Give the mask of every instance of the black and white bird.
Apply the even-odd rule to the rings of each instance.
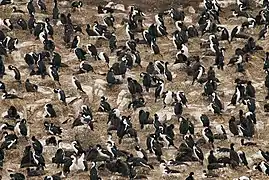
[[[143,158],[144,160],[148,161],[148,157],[146,151],[139,146],[137,146],[139,145],[135,146],[135,150],[137,155],[139,158]]]
[[[172,82],[173,76],[172,78],[172,73],[168,68],[168,64],[170,63],[166,62],[165,63],[165,76],[167,80]]]
[[[27,169],[26,167],[26,172],[28,177],[34,177],[41,176],[45,174],[44,169],[43,171],[42,167],[28,167]]]
[[[177,118],[179,121],[183,112],[183,106],[181,102],[182,101],[180,101],[176,99],[175,98],[174,109],[174,113],[177,117]]]
[[[245,142],[245,139],[242,138],[241,141],[241,145],[244,146],[257,146],[257,143],[253,142],[254,141],[249,141]]]
[[[41,154],[36,151],[34,151],[33,154],[33,159],[35,163],[36,166],[42,168],[46,167],[45,166],[45,160],[42,154]]]
[[[204,160],[204,155],[200,147],[199,147],[195,144],[194,143],[193,149],[193,153],[199,162],[201,162],[202,165]]]
[[[207,115],[205,114],[201,114],[200,117],[199,117],[203,125],[203,127],[209,127],[210,125],[210,121]]]
[[[113,53],[116,48],[117,50],[117,38],[114,32],[113,33],[112,31],[111,36],[109,39],[109,44],[110,52]]]
[[[56,117],[56,113],[54,109],[52,104],[48,103],[49,104],[45,104],[44,109],[45,110],[44,117],[46,118],[50,118],[48,117],[52,118]]]
[[[31,14],[28,20],[27,25],[30,32],[32,35],[34,28],[35,30],[35,24],[36,18],[35,20],[34,14]]]
[[[88,44],[86,47],[87,47],[88,54],[90,54],[90,56],[95,58],[95,60],[97,60],[98,52],[96,46],[92,44]]]
[[[62,60],[62,59],[61,55],[57,52],[53,52],[52,55],[51,61],[50,64],[56,68],[58,71],[60,67],[63,67]]]
[[[13,38],[8,36],[6,36],[4,40],[3,39],[2,44],[6,49],[9,53],[13,53],[11,52],[14,51],[18,49],[18,40],[17,38]]]
[[[214,138],[213,134],[210,128],[209,127],[205,127],[202,132],[203,137],[206,141],[207,142],[212,144],[213,147]]]
[[[156,54],[160,54],[160,50],[158,44],[157,46],[156,40],[152,40],[150,46],[153,54],[158,55]]]
[[[247,167],[248,168],[249,168],[248,165],[248,163],[245,152],[241,151],[237,151],[238,156],[240,160],[240,164],[241,164]]]
[[[76,89],[81,91],[81,92],[85,93],[85,92],[82,88],[81,84],[78,79],[74,76],[72,76],[72,83],[73,85]]]
[[[104,7],[100,5],[96,8],[98,9],[98,14],[102,14],[113,13],[114,11],[115,10],[110,7],[104,6],[106,7]]]
[[[16,179],[20,179],[25,180],[25,175],[21,173],[13,172],[15,173],[10,173],[10,175],[9,175],[12,180]]]
[[[259,149],[258,153],[257,151],[257,156],[258,154],[259,158],[264,159],[267,161],[269,160],[269,152],[267,151],[263,151],[262,149]]]
[[[2,114],[3,119],[4,118],[11,119],[18,119],[22,118],[23,114],[18,111],[15,106],[10,106],[6,112],[7,113]]]
[[[72,125],[72,128],[76,126],[87,125],[93,132],[94,128],[93,126],[94,118],[93,120],[92,110],[86,105],[82,105],[81,108],[81,112],[80,110],[78,118],[75,119]]]
[[[25,88],[27,92],[37,92],[38,90],[38,86],[35,84],[31,83],[29,79],[26,79],[25,84]]]
[[[47,8],[45,2],[42,0],[37,0],[37,5],[41,12],[46,12],[47,10]]]
[[[81,7],[83,6],[83,2],[81,1],[73,1],[71,4],[71,5],[73,9],[74,12],[77,8],[80,12]]]
[[[21,83],[21,76],[20,72],[17,67],[13,66],[14,65],[9,65],[8,68],[9,70],[13,71],[13,77],[17,82]]]
[[[69,173],[73,171],[77,171],[81,170],[83,171],[87,171],[88,169],[87,163],[85,159],[85,153],[83,153],[79,156],[77,156],[71,155],[70,159],[67,160],[64,165],[63,169],[63,173]]]
[[[50,23],[50,19],[49,18],[45,18],[45,30],[49,37],[50,36],[53,40],[54,31],[53,27]]]
[[[92,162],[92,165],[90,171],[90,180],[101,180],[101,179],[98,174],[98,171],[96,166],[96,162]]]
[[[5,86],[5,85],[1,80],[0,83],[0,91],[2,92],[6,91]]]
[[[0,149],[0,168],[3,168],[4,159],[5,157],[5,153],[3,149]]]
[[[17,21],[17,23],[21,28],[23,30],[27,30],[27,23],[23,18],[19,18]]]
[[[107,74],[106,79],[107,82],[109,87],[111,87],[116,84],[121,84],[121,81],[115,77],[115,74],[113,68],[110,68]]]
[[[138,51],[136,49],[137,45],[135,41],[133,40],[130,40],[126,41],[126,46],[129,50],[134,51]]]
[[[171,146],[177,149],[178,149],[174,144],[173,139],[169,136],[168,135],[161,132],[159,134],[160,137],[166,144],[167,149]]]
[[[151,114],[147,111],[145,112],[142,108],[139,112],[139,118],[140,128],[143,129],[144,129],[144,126],[148,125],[153,124],[153,119],[149,117],[150,115]]]
[[[142,33],[143,38],[148,45],[150,45],[153,37],[152,36],[149,32],[148,30],[144,30]]]
[[[110,112],[112,109],[110,105],[107,100],[109,100],[104,96],[101,97],[100,105],[98,111],[105,112]]]
[[[51,65],[49,67],[48,73],[53,81],[59,82],[57,83],[61,86],[59,78],[59,75],[57,69]]]
[[[61,180],[61,177],[57,175],[48,175],[50,176],[46,176],[45,175],[44,180]]]
[[[60,15],[58,5],[58,0],[54,0],[54,4],[52,12],[53,12],[52,15],[52,19],[56,20],[59,19],[59,13]]]
[[[233,143],[230,144],[230,148],[229,152],[230,156],[229,155],[230,159],[231,162],[233,168],[234,167],[238,166],[240,162],[240,158],[238,153],[236,152],[234,148],[235,144]]]
[[[16,134],[8,134],[8,132],[4,131],[3,133],[3,137],[1,141],[2,141],[1,148],[2,149],[10,149],[14,147],[17,143],[18,138]]]
[[[158,80],[157,86],[155,90],[155,102],[157,102],[157,99],[160,98],[164,91],[164,82],[165,81],[161,80],[159,82]]]
[[[22,137],[28,138],[29,136],[29,132],[30,132],[29,128],[26,123],[26,121],[27,120],[23,119],[22,120],[17,122],[14,128],[14,131],[17,135],[19,137],[24,136]]]
[[[80,42],[80,38],[77,34],[77,36],[75,36],[71,44],[71,50],[77,48],[79,46]]]
[[[98,35],[92,28],[91,30],[91,25],[89,24],[87,24],[86,29],[86,31],[89,37],[90,35],[90,37],[93,36],[98,36]]]
[[[35,13],[35,8],[33,2],[33,0],[29,0],[29,2],[27,4],[27,8],[28,12],[30,15],[34,15]]]
[[[193,78],[192,85],[194,85],[194,83],[196,80],[199,81],[204,73],[205,72],[205,68],[202,66],[200,66],[198,70],[195,72],[194,71]]]
[[[66,155],[63,149],[61,148],[57,149],[57,150],[55,154],[53,158],[52,156],[52,163],[53,163],[57,164],[57,168],[58,168],[62,165],[64,164],[66,157],[65,157]]]
[[[134,36],[134,32],[131,30],[130,25],[131,27],[130,23],[127,23],[125,30],[126,34],[127,35],[129,40],[133,40],[136,38]]]
[[[231,38],[230,42],[232,42],[233,39],[236,38],[248,39],[249,37],[249,36],[242,33],[241,34],[242,30],[242,27],[240,26],[235,26],[232,30],[230,39]]]
[[[153,169],[155,168],[144,159],[139,157],[134,157],[133,154],[131,154],[127,156],[127,161],[128,163],[133,165],[135,167],[139,166],[144,167],[151,169]]]
[[[268,33],[269,31],[268,30],[269,26],[268,25],[264,25],[266,26],[259,32],[259,35],[258,40],[262,39],[266,39],[267,35],[268,37]]]
[[[242,98],[242,94],[240,92],[240,87],[238,86],[236,86],[236,89],[232,97],[230,105],[234,105],[235,106],[239,104],[241,102]]]
[[[83,61],[87,59],[86,58],[87,53],[84,49],[77,47],[75,47],[74,52],[79,61]]]
[[[45,130],[50,134],[55,135],[61,135],[62,131],[62,128],[60,126],[56,126],[55,124],[47,122],[46,120],[44,123]]]
[[[94,21],[93,26],[93,30],[98,36],[102,36],[102,35],[106,30],[107,32],[107,26],[99,24],[97,21]]]
[[[107,27],[111,27],[115,29],[114,26],[115,19],[113,15],[111,14],[108,16],[107,16],[103,19],[104,23]]]
[[[16,92],[13,91],[9,92],[5,91],[7,90],[3,90],[3,93],[1,98],[4,100],[5,99],[23,99],[23,98],[18,96],[17,94],[16,96]]]
[[[13,30],[14,27],[10,20],[11,19],[5,18],[7,19],[0,19],[0,22],[2,26],[9,30]]]
[[[184,180],[194,180],[194,176],[193,178],[194,172],[190,172],[189,176]]]
[[[66,97],[64,90],[60,89],[54,89],[54,93],[57,93],[58,97],[59,100],[66,106],[67,106]]]
[[[37,74],[41,75],[41,78],[44,79],[47,74],[47,70],[45,69],[47,69],[45,63],[41,57],[41,54],[39,54],[38,61],[37,60],[38,73]]]
[[[96,145],[96,150],[97,150],[99,155],[104,158],[109,159],[113,157],[113,154],[112,154],[108,151],[102,148],[103,147],[99,144]]]
[[[104,61],[107,65],[108,69],[109,68],[109,64],[110,60],[108,55],[104,52],[100,52],[97,56],[97,59],[100,60]]]
[[[185,17],[184,12],[182,11],[178,11],[178,10],[174,8],[170,8],[172,9],[168,10],[168,12],[171,17],[174,21],[184,21]]]
[[[221,114],[222,112],[220,108],[216,103],[212,102],[207,106],[209,107],[207,107],[209,111],[210,111],[214,114],[222,115]]]
[[[154,67],[156,70],[156,72],[157,70],[159,74],[164,74],[165,69],[165,65],[164,61],[155,61],[154,63]]]
[[[82,61],[79,66],[79,71],[76,73],[80,74],[83,73],[94,72],[94,70],[92,66],[87,62],[86,61]]]
[[[5,69],[4,60],[2,56],[0,56],[0,79],[4,78],[3,77],[6,73],[5,74]]]
[[[255,164],[253,168],[255,170],[256,169],[261,172],[268,176],[269,174],[269,164],[267,162],[263,161],[259,162],[256,166]]]
[[[163,175],[167,175],[178,174],[180,173],[180,171],[171,169],[167,166],[164,160],[163,159],[160,163],[160,171],[161,171]]]
[[[36,165],[36,163],[34,159],[32,149],[31,151],[31,146],[29,145],[30,146],[26,146],[24,150],[24,154],[21,160],[20,168],[29,167],[35,167]]]
[[[188,59],[188,57],[180,50],[176,55],[176,59],[174,63],[174,64],[181,63],[186,63]]]
[[[40,154],[44,153],[43,152],[43,146],[39,140],[34,136],[33,135],[31,139],[32,141],[32,146],[35,152],[39,153]]]
[[[164,26],[164,22],[163,15],[162,13],[159,13],[154,16],[156,24]]]

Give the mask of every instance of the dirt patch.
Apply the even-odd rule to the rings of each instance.
[[[117,0],[113,1],[113,2],[126,5],[126,7],[130,6],[131,5],[135,5],[142,9],[141,10],[149,12],[157,12],[163,10],[168,9],[172,7],[176,8],[183,7],[192,6],[196,9],[198,9],[199,3],[203,1],[201,0],[187,0],[189,1],[183,0]],[[100,5],[106,5],[108,1],[104,1],[99,0],[95,1],[88,1],[89,4],[97,6]]]

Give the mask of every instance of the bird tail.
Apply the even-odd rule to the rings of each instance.
[[[158,161],[160,162],[162,160],[161,156],[158,155],[157,158]]]
[[[195,79],[195,77],[192,82],[192,85],[194,85]]]
[[[177,149],[179,148],[174,145],[171,145],[176,149]]]
[[[95,74],[98,74],[93,70],[91,71]]]
[[[171,173],[180,173],[180,171],[176,170],[171,170]]]
[[[148,179],[147,176],[143,175],[137,175],[133,178],[136,179]]]
[[[154,169],[153,165],[147,163],[147,164],[140,163],[142,164],[142,165],[151,169]]]
[[[42,79],[45,79],[46,73],[42,73],[41,76]]]
[[[235,37],[238,38],[248,39],[250,37],[248,35],[242,34],[236,34]]]

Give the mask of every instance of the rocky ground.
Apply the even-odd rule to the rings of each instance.
[[[48,76],[42,81],[39,76],[30,76],[23,58],[24,54],[31,51],[43,51],[43,45],[28,32],[16,29],[6,34],[19,39],[19,50],[12,52],[5,61],[5,65],[13,64],[20,69],[23,82],[28,78],[40,87],[39,93],[26,93],[24,87],[19,87],[12,77],[7,74],[2,80],[9,89],[15,89],[23,100],[0,100],[0,113],[5,112],[10,105],[14,105],[19,111],[23,112],[30,128],[30,135],[34,135],[40,139],[45,139],[48,135],[44,132],[43,122],[46,120],[62,126],[64,130],[62,136],[63,142],[81,141],[83,147],[88,147],[99,143],[104,145],[107,138],[106,130],[107,114],[97,112],[100,100],[100,96],[105,95],[113,107],[119,107],[124,115],[131,115],[133,124],[138,132],[141,147],[145,147],[145,139],[147,134],[154,131],[153,127],[143,130],[139,129],[138,114],[139,110],[134,111],[126,109],[126,103],[130,101],[130,97],[125,80],[123,85],[117,86],[110,89],[106,85],[105,76],[90,73],[77,76],[88,95],[77,92],[71,85],[71,74],[78,70],[79,63],[74,54],[64,47],[62,37],[63,27],[58,24],[55,28],[55,35],[56,51],[62,55],[62,61],[69,66],[60,70],[60,77],[61,87],[69,98],[67,107],[63,106],[52,91],[57,86]],[[215,146],[223,146],[228,147],[231,142],[236,142],[235,149],[245,151],[248,158],[252,156],[261,148],[267,150],[268,126],[268,118],[263,109],[265,95],[264,80],[265,75],[262,71],[264,52],[255,53],[246,67],[246,73],[236,73],[235,67],[225,67],[224,71],[215,70],[221,84],[218,88],[226,110],[221,117],[214,115],[207,110],[208,101],[201,94],[204,88],[199,84],[191,85],[192,77],[188,77],[185,73],[172,66],[177,52],[172,43],[171,33],[176,29],[171,19],[167,16],[165,23],[169,33],[168,38],[161,38],[157,40],[164,60],[170,63],[170,67],[175,77],[173,82],[165,82],[165,89],[176,91],[180,90],[184,91],[189,101],[189,107],[184,109],[184,116],[190,118],[195,125],[196,137],[201,137],[202,126],[198,118],[201,113],[207,114],[212,122],[212,125],[222,123],[229,134],[228,121],[231,115],[238,117],[238,109],[247,109],[242,105],[232,108],[227,108],[234,91],[234,79],[239,78],[251,80],[257,91],[256,96],[258,128],[253,141],[257,142],[259,146],[252,148],[240,146],[240,138],[233,137],[225,141],[217,141]],[[25,139],[21,139],[16,149],[6,151],[4,166],[1,174],[4,180],[8,178],[8,169],[25,173],[24,169],[19,168],[25,145],[30,144]],[[201,179],[202,170],[207,168],[192,162],[189,168],[179,168],[182,172],[181,177],[162,177],[158,166],[159,164],[154,157],[149,160],[155,165],[155,169],[150,171],[140,170],[151,179],[184,179],[192,170],[195,174],[196,179]],[[72,14],[72,19],[74,23],[82,25],[84,31],[87,23],[91,23],[95,20],[102,22],[103,15],[96,14],[96,2],[86,2],[81,11]],[[79,108],[82,103],[88,103],[94,111],[95,131],[82,127],[71,128],[72,122],[76,116]],[[149,110],[151,114],[168,114],[168,124],[172,123],[176,124],[175,133],[179,134],[177,121],[175,117],[169,118],[173,113],[173,106],[164,109],[161,100],[154,104],[154,91],[144,94],[147,104],[145,109]],[[213,179],[232,179],[244,175],[250,175],[254,179],[267,179],[261,172],[249,170],[245,167],[240,167],[235,170],[228,168],[217,172],[221,177]],[[152,2],[147,4],[142,0],[140,4],[135,4],[143,9],[147,16],[144,23],[146,27],[154,21],[154,10],[170,8],[170,4],[178,5],[178,3],[168,1]],[[137,49],[141,52],[142,68],[137,67],[128,72],[127,75],[141,82],[139,74],[144,71],[148,63],[156,59],[147,46],[139,44]],[[190,39],[188,45],[190,56],[199,55],[207,70],[214,61],[214,57],[203,56],[204,50],[200,49],[201,37]],[[125,12],[115,13],[118,45],[124,45],[127,38],[125,32],[125,26],[120,24],[122,18],[126,16]],[[220,13],[220,22],[230,30],[235,26],[242,23],[243,18],[227,18],[230,13],[230,6]],[[57,148],[53,147],[45,147],[46,175],[50,175],[60,171],[50,161]],[[229,44],[225,42],[220,45],[226,48],[225,63],[229,61],[237,47],[244,47],[245,41],[237,40]],[[186,14],[185,24],[189,25],[197,22],[199,9],[196,4],[194,12],[184,4],[184,10]],[[52,103],[56,110],[57,118],[43,119],[43,105],[48,102]],[[106,64],[89,59],[88,60],[97,72],[104,72],[108,70]],[[71,180],[89,179],[88,172],[71,173],[66,179]],[[11,13],[11,6],[4,6],[0,18],[11,18],[15,20],[18,16]],[[134,151],[135,142],[124,139],[122,145],[117,145],[119,149]],[[93,38],[79,34],[81,38],[81,45],[101,43]],[[103,41],[99,50],[105,51],[110,56],[111,64],[116,60],[116,55],[109,52],[107,42]],[[116,175],[111,176],[109,172],[100,171],[100,176],[104,179],[125,179]],[[71,11],[69,3],[64,1],[60,1],[60,11],[65,13]],[[164,159],[171,159],[176,153],[175,149],[164,150]],[[51,15],[51,0],[48,4],[49,14],[37,13],[37,19],[44,20],[44,18]],[[246,30],[246,34],[251,34],[257,40],[257,35],[261,27]],[[267,40],[256,43],[268,51]],[[26,11],[25,2],[16,2],[19,8]],[[182,137],[176,135],[175,145],[179,145]],[[124,100],[119,104],[118,95],[121,91]],[[137,1],[123,2],[127,7]],[[209,151],[208,147],[202,147],[205,154]],[[251,13],[257,15],[258,7]],[[23,15],[24,19],[28,19],[27,15]],[[67,124],[61,123],[69,119]],[[39,177],[27,179],[42,179]],[[192,4],[199,3],[193,0]],[[205,35],[202,39],[208,39]],[[7,122],[3,118],[2,122]],[[116,135],[113,140],[117,140]]]

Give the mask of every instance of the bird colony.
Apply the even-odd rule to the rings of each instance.
[[[251,0],[237,0],[229,5],[213,0],[204,0],[199,7],[161,7],[154,12],[139,8],[139,5],[131,6],[111,2],[106,5],[91,4],[87,1],[64,1],[26,0],[22,1],[0,0],[0,108],[0,156],[1,178],[14,180],[35,179],[54,180],[67,179],[71,180],[84,179],[96,180],[107,179],[184,179],[189,180],[214,179],[257,180],[268,179],[269,171],[268,132],[269,92],[269,48],[268,44],[269,18],[269,0],[258,2]]]

